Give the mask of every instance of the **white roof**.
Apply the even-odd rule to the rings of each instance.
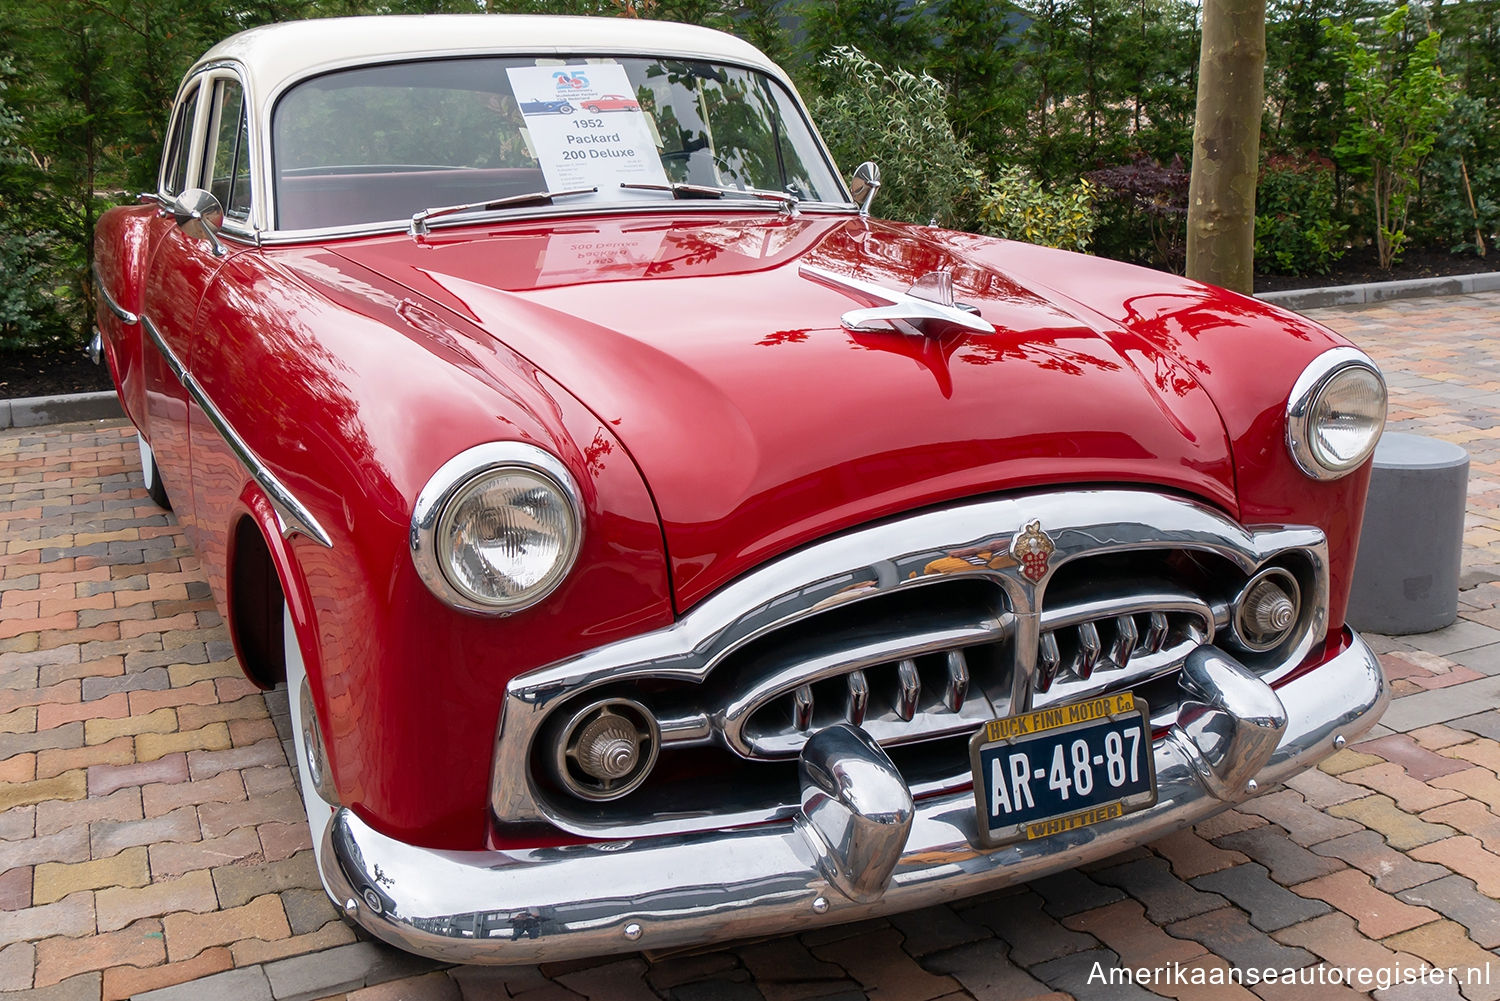
[[[639,54],[700,57],[761,68],[786,81],[785,73],[752,45],[726,33],[686,24],[631,18],[475,14],[454,15],[381,16],[315,19],[263,26],[236,34],[214,46],[193,67],[226,60],[237,62],[248,76],[246,84],[259,103],[268,100],[292,80],[338,67],[431,56],[521,53],[532,54]]]

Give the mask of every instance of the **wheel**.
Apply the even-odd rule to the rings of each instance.
[[[151,448],[142,435],[138,431],[137,436],[144,486],[153,502],[162,508],[170,510],[172,505],[165,488]]]
[[[600,113],[599,105],[587,104],[583,107],[590,113],[596,114]]]
[[[559,113],[571,115],[574,111],[573,107],[567,103],[563,103],[559,109]]]

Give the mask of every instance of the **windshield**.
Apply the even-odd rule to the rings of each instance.
[[[452,59],[384,65],[329,73],[298,84],[278,101],[273,116],[273,161],[278,229],[310,229],[404,220],[427,208],[480,203],[549,191],[599,189],[566,202],[568,206],[671,201],[672,184],[727,188],[726,202],[742,190],[788,194],[803,202],[847,205],[845,194],[796,103],[777,81],[753,70],[701,61],[629,57],[507,58]]]

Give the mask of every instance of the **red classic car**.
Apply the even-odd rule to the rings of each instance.
[[[302,786],[324,885],[349,918],[405,949],[458,961],[503,963],[670,946],[847,921],[990,890],[1116,852],[1207,817],[1316,762],[1372,726],[1389,696],[1376,657],[1343,622],[1372,451],[1384,423],[1385,384],[1366,355],[1319,325],[1224,290],[1091,257],[868,217],[879,171],[865,164],[851,196],[785,74],[750,45],[709,30],[635,20],[480,17],[323,20],[256,29],[229,38],[192,66],[177,95],[156,192],[102,217],[97,234],[100,345],[139,437],[145,482],[192,536],[248,677],[289,691]],[[630,93],[638,106],[598,119],[532,111],[563,96],[574,106]]]
[[[584,105],[585,110],[594,113],[609,111],[636,110],[640,105],[635,99],[619,95],[607,94],[598,98],[587,101]]]

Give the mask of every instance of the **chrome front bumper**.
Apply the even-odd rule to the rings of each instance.
[[[740,829],[528,850],[457,852],[415,848],[377,833],[345,808],[335,812],[323,833],[318,855],[325,886],[349,916],[377,936],[411,952],[461,963],[525,963],[773,934],[900,911],[990,891],[1122,851],[1203,819],[1312,765],[1374,726],[1390,697],[1378,660],[1357,634],[1333,660],[1274,690],[1213,646],[1191,655],[1181,674],[1184,699],[1176,722],[1153,746],[1158,788],[1157,805],[1102,825],[989,850],[977,847],[974,797],[966,791],[915,802],[881,750],[851,730],[833,726],[803,754],[802,812],[791,821]]]

